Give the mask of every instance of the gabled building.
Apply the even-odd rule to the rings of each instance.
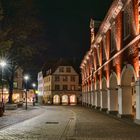
[[[120,117],[129,117],[133,118],[136,123],[140,123],[140,0],[114,0],[101,25],[96,35],[94,33],[94,23],[91,22],[91,46],[83,59],[81,64],[82,82],[82,101],[83,105],[87,105],[102,110],[107,111],[107,113],[112,113],[116,114]]]
[[[66,65],[55,65],[55,67],[53,67],[47,70],[45,75],[43,79],[44,83],[43,92],[43,102],[46,104],[66,104],[64,105],[72,104],[76,104],[81,102],[81,95],[79,81],[79,76],[78,74],[72,66]]]

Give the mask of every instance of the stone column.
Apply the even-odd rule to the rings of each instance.
[[[88,93],[86,91],[85,95],[86,93],[86,107],[88,103]]]
[[[86,93],[82,92],[82,104],[84,107],[85,103],[85,94]]]
[[[97,90],[95,92],[95,108],[98,109],[100,108],[100,92],[101,91]]]
[[[93,107],[95,107],[95,91],[93,91]]]
[[[93,105],[93,91],[91,91],[91,108]]]
[[[140,124],[140,80],[136,82],[136,116],[135,123]]]
[[[104,90],[100,90],[100,100],[101,110],[103,111],[107,111],[107,93],[106,92],[108,91]]]
[[[122,107],[123,106],[122,103],[123,102],[122,99],[123,101],[122,96],[122,89],[119,85],[118,90],[118,114],[121,114],[119,115],[123,114]]]
[[[118,116],[121,117],[132,117],[132,87],[130,86],[122,86],[118,88],[118,98],[119,108],[119,112]]]
[[[116,114],[118,113],[118,91],[115,89],[109,89],[111,88],[107,89],[107,109],[108,107],[107,113]]]
[[[91,94],[92,93],[88,92],[88,106],[92,105],[91,104]]]

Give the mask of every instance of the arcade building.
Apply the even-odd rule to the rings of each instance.
[[[111,6],[99,28],[98,32],[95,34],[94,26],[94,22],[92,19],[90,24],[91,32],[91,45],[88,52],[86,54],[83,59],[80,67],[82,76],[82,104],[86,106],[93,107],[102,111],[106,111],[107,113],[111,113],[115,114],[119,117],[128,117],[134,120],[134,122],[140,124],[140,0],[114,0]]]

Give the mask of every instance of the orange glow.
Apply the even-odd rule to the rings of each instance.
[[[106,65],[107,68],[106,73],[107,84],[107,88],[109,88],[109,80],[110,76],[109,65]]]
[[[116,47],[118,52],[121,48],[122,47],[121,43],[122,45],[122,12],[120,12],[116,18],[115,22],[117,23],[115,23],[116,25],[115,31],[116,29],[115,33],[116,31],[115,35],[116,33],[115,41],[116,39]]]
[[[140,77],[139,72],[140,71],[139,68],[139,62],[137,60],[135,64],[134,62],[134,69],[136,72],[136,77],[139,78]]]
[[[139,25],[140,18],[138,4],[139,6],[138,2],[139,4],[138,0],[133,0],[133,10],[135,23],[134,25],[137,25],[135,26],[136,28],[136,29],[135,33],[136,31],[135,35],[138,35],[140,31],[140,23]]]
[[[122,60],[122,56],[119,56],[115,59],[117,60],[116,63],[116,68],[117,80],[119,86],[121,83],[121,72],[122,68],[121,70]]]
[[[110,30],[108,30],[106,36],[106,52],[107,60],[109,60],[110,56]]]

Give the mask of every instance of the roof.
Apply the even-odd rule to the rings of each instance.
[[[77,73],[78,73],[76,69],[76,67],[72,61],[64,60],[65,59],[61,59],[57,60],[52,60],[48,63],[45,63],[43,67],[42,68],[43,76],[44,76],[54,73],[56,69],[60,66],[72,66],[75,70]],[[47,75],[46,72],[46,71],[49,71]]]

